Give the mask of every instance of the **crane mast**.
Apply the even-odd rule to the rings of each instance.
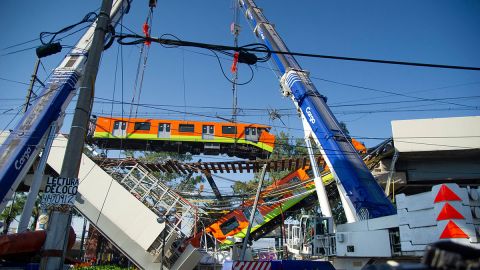
[[[292,55],[272,53],[271,59],[278,69],[278,74],[281,78],[282,89],[284,96],[290,96],[295,105],[301,112],[306,135],[311,137],[321,151],[322,155],[336,179],[348,221],[353,222],[361,219],[376,218],[395,214],[396,210],[372,175],[367,167],[350,142],[347,136],[343,133],[337,120],[326,103],[326,98],[318,92],[305,70],[303,70]],[[247,20],[251,25],[257,37],[261,39],[270,50],[279,52],[290,52],[273,26],[268,21],[253,0],[239,0],[241,6],[245,13]],[[350,216],[347,210],[351,211]]]
[[[46,86],[41,92],[37,100],[28,110],[7,138],[0,148],[0,212],[2,211],[13,193],[26,174],[41,150],[47,137],[46,133],[52,123],[56,121],[60,128],[65,109],[75,94],[75,86],[77,82],[81,78],[91,44],[96,24],[97,23],[93,23],[71,51],[54,71],[52,76]],[[114,26],[120,21],[124,13],[127,13],[131,0],[115,0],[110,15],[111,25]]]

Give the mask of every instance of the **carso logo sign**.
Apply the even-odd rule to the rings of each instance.
[[[316,121],[311,111],[311,108],[309,107],[307,107],[306,110],[305,110],[310,122],[313,124],[315,124]]]
[[[15,163],[15,168],[16,170],[20,170],[25,163],[27,162],[31,155],[32,151],[32,147],[28,147],[25,151],[21,158],[16,160]]]

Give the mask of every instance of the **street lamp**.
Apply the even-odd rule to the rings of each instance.
[[[172,207],[167,211],[166,207],[160,206],[157,208],[159,215],[156,221],[160,224],[166,223],[171,225],[175,223],[176,219],[175,215],[177,211],[175,207]],[[162,232],[162,250],[160,268],[162,270],[163,268],[164,253],[165,245],[165,240],[167,232],[166,229],[167,227],[165,226],[163,231]]]

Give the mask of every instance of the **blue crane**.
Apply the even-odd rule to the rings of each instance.
[[[60,127],[64,114],[66,108],[75,94],[75,86],[77,82],[81,77],[85,65],[95,28],[96,23],[93,23],[79,41],[56,69],[46,85],[39,94],[35,102],[27,111],[22,118],[3,143],[0,148],[0,213],[4,209],[8,201],[23,179],[44,145],[47,135],[49,127],[54,123]],[[124,14],[128,11],[131,0],[124,1],[120,0],[115,0],[110,15],[112,27],[116,25]]]
[[[309,133],[319,148],[323,157],[330,168],[338,184],[339,190],[345,198],[344,203],[344,208],[349,206],[353,213],[353,219],[349,219],[349,223],[359,219],[381,217],[395,214],[396,210],[370,172],[361,158],[357,153],[347,137],[342,131],[337,120],[327,105],[325,97],[316,89],[307,72],[303,70],[293,56],[288,54],[289,50],[272,24],[270,24],[253,0],[239,0],[241,7],[245,13],[247,20],[251,25],[257,37],[273,52],[271,58],[278,70],[278,74],[281,78],[283,95],[290,96],[297,108],[301,111],[304,122],[309,123],[304,125],[305,131]],[[274,53],[279,52],[286,52],[287,54]]]

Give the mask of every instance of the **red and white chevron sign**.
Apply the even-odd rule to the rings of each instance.
[[[267,261],[234,261],[232,270],[271,270],[271,263]]]

